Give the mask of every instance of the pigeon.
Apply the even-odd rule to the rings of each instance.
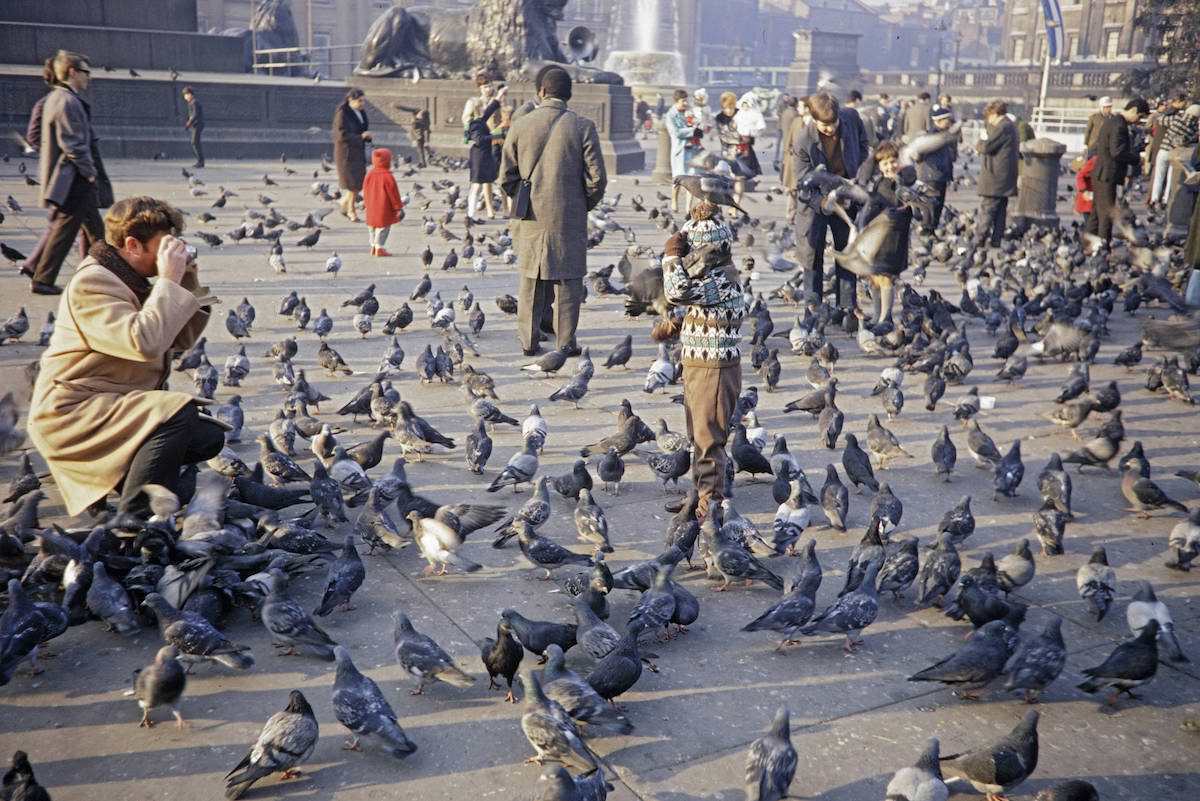
[[[1043,689],[1051,683],[1061,674],[1066,662],[1066,647],[1061,632],[1062,619],[1056,616],[1046,626],[1040,635],[1023,639],[1004,667],[1004,672],[1008,677],[1004,687],[1008,692],[1019,689],[1024,691],[1026,704],[1035,702]]]
[[[840,479],[834,465],[830,464],[826,468],[826,480],[820,492],[820,503],[830,526],[839,531],[846,532],[846,523],[849,507],[849,494],[847,489]]]
[[[178,648],[180,661],[189,664],[202,661],[214,661],[233,669],[248,670],[255,664],[248,646],[234,644],[215,628],[208,620],[190,611],[182,611],[174,607],[161,595],[156,592],[146,596],[142,604],[156,616],[163,641]]]
[[[643,389],[644,393],[651,394],[675,381],[676,376],[675,367],[672,362],[665,343],[659,343],[657,357],[648,370]]]
[[[887,428],[883,427],[876,414],[872,414],[868,417],[867,432],[867,439],[868,449],[878,459],[880,469],[886,469],[889,460],[901,457],[914,458],[900,444],[898,438]]]
[[[558,476],[550,478],[550,484],[562,497],[577,501],[581,491],[586,489],[590,491],[593,487],[593,481],[587,469],[586,462],[582,459],[576,459],[571,472],[562,476]]]
[[[1071,513],[1072,482],[1069,474],[1065,472],[1061,457],[1058,453],[1054,453],[1038,477],[1038,489],[1044,503],[1049,503],[1069,517]]]
[[[1076,584],[1079,595],[1088,605],[1090,614],[1098,621],[1102,620],[1110,607],[1116,591],[1116,582],[1115,573],[1109,565],[1106,550],[1102,545],[1094,551],[1088,562],[1080,567],[1076,574]]]
[[[1177,524],[1173,528],[1169,536],[1168,544],[1172,555],[1172,561],[1165,563],[1166,567],[1182,571],[1188,571],[1193,560],[1200,552],[1200,506],[1190,512],[1188,519]]]
[[[425,569],[425,575],[432,575],[439,565],[441,569],[436,575],[445,575],[448,567],[452,564],[465,572],[477,572],[483,566],[461,557],[457,552],[464,540],[455,529],[441,519],[433,518],[423,518],[418,510],[408,511],[407,517],[422,556],[428,563]]]
[[[316,746],[319,736],[319,727],[312,709],[304,695],[299,690],[291,690],[287,706],[269,718],[255,743],[243,759],[226,776],[226,799],[239,799],[253,784],[275,772],[282,772],[281,779],[287,779],[299,774],[294,768],[308,760]]]
[[[643,665],[638,646],[638,637],[642,629],[638,623],[630,627],[614,649],[599,661],[587,677],[588,682],[603,699],[612,701],[634,686],[641,677]]]
[[[287,646],[284,655],[295,654],[298,647],[306,649],[325,661],[334,661],[333,649],[337,645],[324,630],[319,627],[302,605],[288,594],[289,582],[285,572],[272,568],[269,572],[272,579],[268,593],[260,611],[261,620],[269,632],[276,647]]]
[[[917,538],[913,537],[900,541],[897,545],[885,558],[879,572],[877,583],[879,592],[891,592],[895,601],[899,602],[899,594],[908,588],[917,577],[919,568],[918,543]]]
[[[588,682],[566,666],[562,648],[556,644],[549,644],[546,651],[547,660],[541,674],[542,688],[547,698],[558,705],[575,721],[586,726],[585,731],[590,734],[600,731],[622,735],[631,733],[634,728],[625,715],[604,700]]]
[[[1095,787],[1088,781],[1073,779],[1058,783],[1041,791],[1035,796],[1034,801],[1100,801],[1100,797]]]
[[[1134,639],[1120,643],[1101,665],[1084,669],[1082,673],[1089,677],[1077,687],[1090,695],[1102,690],[1112,691],[1106,702],[1114,706],[1118,697],[1122,692],[1136,698],[1131,690],[1153,679],[1157,671],[1158,661],[1157,641],[1159,629],[1158,620],[1149,619]]]
[[[845,439],[846,444],[843,451],[842,462],[848,479],[853,483],[860,494],[864,485],[873,492],[879,491],[879,484],[874,475],[870,460],[867,454],[858,444],[857,438],[852,434],[846,434]]]
[[[925,748],[915,765],[903,768],[896,772],[887,785],[885,798],[891,801],[946,801],[949,797],[949,790],[944,782],[939,760],[940,744],[938,738],[934,737],[928,740]]]
[[[336,669],[331,700],[336,719],[353,734],[343,747],[347,750],[360,750],[360,738],[377,738],[386,750],[397,759],[402,759],[415,752],[418,748],[407,736],[399,724],[395,713],[375,681],[359,672],[345,647],[337,646],[334,650]]]
[[[107,628],[123,635],[131,635],[140,631],[141,626],[135,615],[134,606],[123,586],[108,576],[104,562],[98,561],[92,565],[92,580],[86,595],[87,608],[92,614],[104,621]]]
[[[1011,553],[1004,556],[997,563],[997,580],[1000,587],[1005,593],[1009,593],[1029,583],[1033,578],[1036,570],[1036,566],[1029,546],[1028,539],[1022,538]]]
[[[760,616],[743,627],[742,631],[774,631],[783,635],[776,650],[783,651],[786,646],[796,641],[795,637],[801,627],[809,621],[815,608],[815,595],[820,582],[819,571],[815,582],[796,582],[783,598],[773,605]],[[810,546],[815,545],[815,541],[810,539]],[[815,554],[811,560],[815,563]]]
[[[153,663],[141,669],[137,675],[132,693],[136,697],[143,714],[139,727],[151,728],[155,725],[151,717],[152,710],[163,705],[170,707],[178,728],[183,729],[185,722],[178,708],[178,703],[182,696],[186,686],[186,673],[177,658],[179,652],[172,644],[159,648]]]
[[[606,358],[604,363],[605,369],[611,369],[619,366],[628,369],[627,364],[632,355],[632,335],[627,334],[612,350]]]
[[[577,623],[576,635],[577,643],[584,652],[595,659],[601,659],[613,650],[620,642],[620,635],[608,624],[602,620],[587,598],[581,595],[573,602]],[[589,579],[588,590],[595,589],[603,597],[605,592],[593,580]]]
[[[958,579],[961,569],[961,561],[954,544],[952,535],[944,531],[939,533],[937,543],[927,556],[925,561],[920,567],[917,578],[918,588],[918,603],[922,605],[938,601],[945,596]]]
[[[1038,743],[1037,726],[1040,715],[1036,710],[1030,710],[1011,732],[988,746],[973,751],[940,757],[943,774],[952,779],[969,783],[978,791],[986,794],[988,801],[1000,801],[1005,793],[1019,785],[1036,769],[1038,760]]]
[[[1151,584],[1147,581],[1138,581],[1138,587],[1126,610],[1126,620],[1131,632],[1137,637],[1150,620],[1156,620],[1159,626],[1158,635],[1159,647],[1171,661],[1179,663],[1190,661],[1182,650],[1175,633],[1175,627],[1169,607],[1157,598]]]
[[[982,431],[977,420],[971,419],[968,425],[968,450],[974,459],[978,468],[994,470],[997,464],[1001,461],[1002,457],[991,437]]]
[[[578,494],[578,500],[574,513],[574,519],[578,536],[581,540],[595,545],[604,553],[612,553],[614,549],[611,545],[608,538],[608,522],[603,510],[594,500],[590,490],[586,488],[581,488]]]
[[[17,750],[13,755],[10,769],[3,775],[3,784],[0,790],[0,796],[7,801],[50,801],[50,795],[37,781],[27,755],[25,751]],[[10,195],[10,206],[13,201]]]
[[[957,449],[950,437],[947,425],[942,427],[941,433],[931,446],[931,460],[935,470],[935,475],[940,476],[944,482],[949,482],[957,459]]]
[[[625,466],[617,447],[613,446],[608,448],[597,464],[597,470],[603,484],[603,490],[619,496],[621,483],[625,470]]]
[[[973,632],[968,641],[956,653],[909,677],[912,682],[936,682],[959,688],[964,699],[977,700],[977,692],[999,676],[1002,672],[1009,656],[1004,636],[1006,622],[998,620],[990,622]]]
[[[1142,477],[1138,469],[1131,464],[1122,474],[1121,489],[1122,493],[1135,512],[1142,518],[1147,518],[1152,510],[1162,508],[1172,508],[1187,514],[1189,509],[1183,504],[1168,497],[1155,482],[1148,478]]]
[[[558,372],[565,365],[570,351],[567,347],[549,351],[536,361],[522,366],[520,370],[534,374],[542,378],[547,378]]]
[[[487,432],[487,424],[484,419],[478,418],[476,430],[468,435],[466,439],[466,446],[464,454],[468,467],[475,475],[482,475],[493,448],[493,442]]]
[[[330,562],[322,601],[313,614],[324,617],[339,608],[346,612],[356,608],[350,604],[353,595],[361,585],[365,578],[365,567],[356,549],[353,534],[346,535],[342,551],[336,559]]]
[[[798,759],[790,737],[790,713],[787,707],[780,707],[776,712],[771,725],[764,735],[752,742],[747,756],[745,785],[747,801],[778,801],[788,797],[788,792],[796,771]]]
[[[590,557],[572,552],[552,540],[533,531],[529,521],[519,517],[510,524],[516,533],[522,553],[529,563],[545,572],[544,579],[549,579],[552,570],[570,564],[582,564],[591,566],[593,562]]]
[[[938,532],[944,532],[950,535],[950,540],[954,545],[958,545],[965,541],[974,531],[976,526],[976,521],[971,509],[971,495],[963,495],[957,505],[946,512],[939,523]]]
[[[402,613],[395,613],[394,648],[396,659],[404,670],[419,679],[418,687],[409,693],[413,695],[423,694],[426,683],[431,679],[441,681],[456,687],[464,688],[472,685],[475,679],[457,667],[449,655],[431,638],[416,631],[408,617]]]
[[[496,477],[487,488],[487,492],[497,492],[505,486],[512,486],[515,493],[520,484],[531,482],[538,469],[538,437],[526,435],[524,449],[511,457],[505,467]]]
[[[1003,495],[1007,497],[1015,497],[1024,474],[1024,465],[1021,459],[1020,446],[1020,439],[1014,439],[1009,451],[996,463],[993,473],[993,501],[997,500],[998,495]]]
[[[513,680],[516,675],[524,655],[524,648],[513,635],[510,623],[505,619],[501,618],[497,625],[497,635],[495,639],[485,638],[481,646],[481,659],[488,673],[489,679],[488,690],[497,689],[496,676],[503,677],[507,683],[508,689],[505,701],[511,703],[517,703],[513,690]]]
[[[560,704],[547,698],[537,677],[530,669],[520,672],[525,696],[525,710],[521,719],[521,729],[535,752],[535,756],[526,761],[543,764],[547,761],[561,762],[588,770],[600,770],[599,758],[584,742],[576,725]]]
[[[814,618],[800,630],[801,635],[810,636],[825,633],[844,633],[846,640],[843,649],[848,653],[852,653],[857,644],[862,642],[861,631],[874,622],[878,609],[876,580],[880,566],[879,562],[870,562],[866,567],[860,586],[855,590],[844,595]],[[853,640],[854,634],[860,634],[857,641]]]

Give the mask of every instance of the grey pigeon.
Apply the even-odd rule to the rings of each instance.
[[[288,579],[283,571],[273,569],[269,571],[272,578],[270,588],[260,611],[261,620],[269,632],[276,647],[286,646],[285,654],[295,654],[297,647],[307,649],[326,661],[334,661],[333,649],[337,645],[327,633],[317,625],[305,608],[288,594]]]
[[[809,621],[815,608],[815,595],[820,583],[819,564],[815,582],[796,582],[782,599],[773,605],[757,618],[744,626],[742,631],[774,631],[783,635],[776,650],[782,651],[787,645],[796,641],[795,637],[801,627]],[[810,546],[816,544],[811,539]]]
[[[314,750],[319,738],[319,727],[312,709],[301,691],[292,690],[286,707],[269,718],[255,743],[243,759],[227,774],[225,795],[230,801],[241,797],[253,784],[275,772],[282,772],[281,779],[287,779],[297,775],[296,766],[306,762]]]
[[[1105,548],[1101,546],[1094,551],[1088,562],[1080,567],[1076,574],[1076,584],[1079,595],[1088,605],[1089,611],[1099,622],[1106,615],[1116,591],[1116,581],[1115,572],[1109,565]]]
[[[747,757],[745,782],[747,801],[779,801],[786,798],[797,768],[798,758],[790,737],[790,711],[785,707],[780,707],[775,714],[773,721],[766,733],[751,744]]]
[[[826,466],[826,480],[820,492],[820,501],[829,525],[835,529],[844,532],[849,509],[849,494],[847,489],[840,479],[834,465],[830,464]]]
[[[521,719],[521,728],[536,754],[530,760],[542,765],[547,761],[560,762],[588,769],[599,769],[600,763],[593,751],[585,744],[576,725],[560,704],[547,698],[538,679],[531,670],[525,669],[521,674],[525,697],[525,710]]]
[[[508,688],[505,701],[516,704],[517,700],[513,693],[513,680],[516,675],[524,655],[524,648],[513,635],[511,626],[508,621],[502,618],[497,625],[497,638],[485,638],[481,646],[481,659],[488,673],[489,679],[488,690],[500,688],[496,681],[497,675],[506,679]]]
[[[475,680],[459,668],[445,651],[431,638],[416,631],[408,617],[402,613],[395,614],[394,649],[397,660],[404,670],[418,678],[418,687],[409,693],[415,695],[422,694],[426,683],[431,679],[442,681],[456,687],[469,687]]]
[[[1138,587],[1126,610],[1127,623],[1134,636],[1138,635],[1150,620],[1156,620],[1159,625],[1158,640],[1159,646],[1170,660],[1176,662],[1186,662],[1190,661],[1182,651],[1175,633],[1175,627],[1171,613],[1167,605],[1157,598],[1152,586],[1148,581],[1139,581]]]
[[[565,660],[561,647],[552,643],[546,650],[547,660],[541,676],[542,688],[548,698],[560,704],[569,716],[579,723],[586,724],[586,732],[602,731],[622,735],[631,733],[634,728],[625,715],[606,702],[587,681],[565,666]]]
[[[132,635],[142,628],[135,615],[134,606],[123,586],[108,576],[104,562],[96,561],[92,567],[92,581],[86,595],[87,607],[92,614],[104,621],[106,627],[124,635]]]
[[[940,744],[938,739],[934,737],[929,739],[924,750],[915,765],[903,768],[896,772],[886,787],[885,801],[946,801],[949,797],[949,790],[944,782],[939,762]]]
[[[1027,538],[1022,538],[1012,552],[1004,556],[996,563],[997,571],[997,580],[1001,589],[1008,593],[1027,585],[1033,578],[1036,571],[1036,566]]]
[[[142,602],[156,617],[163,640],[179,649],[179,660],[185,663],[205,661],[215,661],[233,669],[247,670],[254,666],[254,659],[248,646],[234,644],[213,626],[208,620],[192,612],[178,610],[157,593],[150,593]]]
[[[1060,675],[1066,662],[1066,648],[1061,632],[1062,619],[1056,616],[1039,635],[1023,639],[1004,667],[1004,672],[1009,676],[1004,688],[1010,691],[1019,689],[1024,691],[1026,703],[1031,703],[1039,697],[1041,691]]]
[[[608,792],[614,789],[614,785],[607,781],[600,770],[591,771],[574,778],[567,769],[560,765],[544,772],[538,780],[547,784],[535,801],[606,801]]]
[[[992,621],[972,633],[971,637],[956,653],[909,677],[911,682],[939,682],[945,685],[959,688],[964,699],[977,700],[977,692],[1000,675],[1009,657],[1003,634],[1006,624],[1002,621]]]
[[[800,633],[806,636],[812,636],[824,633],[843,633],[847,639],[842,649],[849,653],[853,651],[857,643],[861,642],[861,631],[874,622],[878,612],[878,603],[876,581],[880,563],[872,562],[867,565],[859,588],[841,597],[801,629]],[[857,642],[853,638],[855,634],[860,634]]]
[[[567,624],[529,619],[512,609],[506,609],[501,612],[501,616],[509,625],[514,635],[525,649],[542,657],[540,661],[545,662],[547,649],[552,644],[556,644],[565,651],[573,647],[577,640],[577,628],[575,624]]]
[[[1083,780],[1073,779],[1058,783],[1041,791],[1035,796],[1034,801],[1100,801],[1100,797],[1095,787],[1090,783]]]
[[[1003,794],[1019,785],[1036,769],[1038,761],[1038,736],[1037,727],[1040,714],[1035,710],[1030,710],[1011,732],[993,743],[978,750],[941,757],[942,770],[947,777],[969,783],[978,791],[987,795],[989,801],[998,801]]]
[[[152,710],[163,705],[169,706],[179,729],[184,728],[185,722],[178,708],[178,703],[186,687],[186,673],[177,658],[179,652],[173,645],[166,645],[159,649],[153,663],[141,669],[136,678],[132,694],[136,697],[143,714],[139,727],[151,727],[155,725],[151,717]]]
[[[1158,620],[1150,619],[1136,638],[1120,643],[1100,665],[1082,671],[1088,678],[1077,687],[1085,692],[1093,694],[1105,688],[1113,693],[1106,700],[1109,705],[1115,705],[1118,696],[1123,692],[1136,699],[1132,690],[1153,679],[1157,672],[1158,660],[1157,640],[1159,628]]]
[[[353,735],[344,747],[348,750],[360,750],[360,738],[377,738],[393,757],[401,759],[415,752],[418,747],[410,741],[399,724],[395,713],[375,681],[358,671],[345,647],[339,645],[334,649],[336,669],[332,698],[332,704],[337,721],[351,731]]]
[[[338,607],[347,612],[354,609],[350,602],[353,595],[361,585],[365,578],[365,567],[356,549],[353,534],[347,534],[341,554],[329,564],[325,588],[321,603],[313,613],[318,616],[326,616]]]
[[[13,755],[10,769],[4,773],[2,786],[0,786],[0,797],[7,801],[51,801],[49,793],[39,784],[35,776],[26,752],[17,749]]]

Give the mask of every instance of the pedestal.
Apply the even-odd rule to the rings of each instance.
[[[658,183],[671,184],[673,180],[671,165],[671,155],[672,143],[670,134],[663,120],[657,122],[658,139],[655,164],[651,179]]]
[[[1015,216],[1024,219],[1024,225],[1058,227],[1057,201],[1058,181],[1061,159],[1066,150],[1066,144],[1047,138],[1038,138],[1021,143],[1019,148],[1025,165],[1018,179],[1018,195]]]

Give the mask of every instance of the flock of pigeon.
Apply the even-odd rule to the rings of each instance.
[[[392,612],[395,660],[416,681],[411,693],[454,693],[482,675],[525,708],[519,724],[538,764],[555,763],[539,783],[542,801],[603,801],[616,774],[588,741],[632,733],[638,721],[618,701],[657,666],[646,644],[683,637],[720,596],[699,597],[685,572],[703,571],[716,593],[759,582],[775,595],[743,632],[769,632],[783,651],[806,637],[837,635],[853,655],[889,597],[899,611],[906,593],[970,627],[961,647],[908,679],[943,684],[972,701],[982,693],[1020,692],[1030,704],[1061,675],[1068,655],[1060,617],[1029,627],[1020,593],[1068,544],[1074,481],[1105,482],[1115,463],[1121,493],[1138,516],[1162,509],[1186,516],[1171,532],[1163,569],[1187,570],[1200,551],[1200,510],[1167,495],[1140,442],[1126,443],[1122,395],[1156,393],[1182,409],[1194,404],[1188,377],[1200,368],[1200,327],[1183,304],[1178,250],[1145,234],[1088,256],[1076,230],[1016,232],[999,251],[970,249],[971,212],[950,213],[936,234],[918,237],[893,321],[881,327],[805,296],[800,270],[767,292],[759,270],[791,274],[789,226],[732,212],[749,309],[743,351],[747,371],[762,382],[743,391],[733,418],[726,501],[700,525],[694,489],[676,503],[658,557],[616,565],[623,543],[611,534],[599,493],[620,496],[628,458],[646,463],[667,497],[690,472],[690,441],[661,419],[651,426],[623,399],[614,430],[583,448],[569,471],[555,476],[540,465],[563,402],[578,408],[597,369],[587,346],[577,358],[556,349],[516,368],[529,379],[554,379],[558,387],[521,414],[503,407],[500,394],[514,370],[494,378],[483,367],[485,304],[466,284],[450,298],[450,273],[469,264],[476,274],[516,260],[507,231],[456,224],[466,203],[455,181],[409,170],[406,206],[423,214],[422,274],[398,309],[384,311],[380,277],[330,312],[291,290],[275,311],[296,333],[264,347],[253,335],[258,312],[247,297],[228,310],[224,325],[237,350],[213,363],[206,338],[178,357],[174,369],[206,399],[224,395],[211,409],[232,427],[221,455],[186,474],[180,495],[147,485],[153,516],[140,521],[118,508],[80,529],[41,524],[43,481],[26,448],[13,391],[0,400],[0,455],[19,464],[3,501],[11,505],[0,523],[0,568],[8,582],[0,627],[0,686],[16,682],[22,663],[39,672],[38,650],[72,626],[100,626],[120,637],[156,625],[163,643],[131,687],[146,727],[166,708],[183,727],[182,707],[191,670],[254,671],[252,645],[226,631],[242,615],[260,623],[277,649],[334,663],[331,705],[354,750],[367,743],[400,760],[418,751],[385,693],[318,621],[353,606],[374,554],[415,547],[430,578],[482,570],[461,551],[470,533],[491,528],[497,550],[515,540],[522,561],[553,582],[571,608],[558,619],[542,621],[505,608],[474,666],[457,662],[402,610]],[[1028,537],[1009,553],[964,567],[959,551],[977,528],[969,494],[946,512],[931,542],[903,535],[904,489],[886,480],[894,462],[910,459],[921,444],[902,440],[888,425],[905,415],[905,394],[920,393],[925,413],[945,421],[930,448],[933,482],[952,481],[964,445],[974,467],[989,472],[996,502],[1033,485],[1041,500]],[[947,782],[965,781],[993,801],[1022,784],[1037,768],[1039,711],[1032,710],[1004,738],[945,755],[935,736],[887,783],[887,799],[947,799]],[[654,200],[614,197],[589,215],[589,247],[623,236],[624,255],[587,278],[593,304],[615,295],[632,319],[667,313],[656,247],[639,243],[630,215],[644,216],[666,237],[682,222],[660,191]],[[1071,363],[1060,390],[1040,411],[1076,439],[1026,481],[1019,437],[1003,450],[986,431],[986,412],[993,400],[978,389],[973,348],[1003,362],[994,381],[1021,382],[1032,363]],[[1116,700],[1153,680],[1160,661],[1187,662],[1167,605],[1157,598],[1149,575],[1121,575],[1135,591],[1125,610],[1130,636],[1093,668],[1078,689]],[[231,800],[272,773],[289,779],[314,752],[320,732],[310,699],[294,690],[225,780]],[[331,204],[290,220],[263,194],[228,234],[195,233],[212,248],[260,239],[273,272],[286,273],[284,235],[299,236],[293,247],[317,248]],[[786,705],[749,749],[744,785],[748,799],[768,801],[801,791]],[[809,529],[849,530],[851,499],[861,495],[867,522],[835,601],[820,609],[821,565]],[[407,477],[411,464],[460,452],[470,473],[489,477],[476,496],[454,502],[424,497]],[[849,424],[838,406],[839,360],[879,359],[879,413]],[[1131,381],[1092,386],[1089,372],[1114,316],[1144,309],[1141,337],[1117,355]],[[1075,576],[1079,597],[1098,621],[1119,595],[1121,568],[1100,545]],[[782,407],[802,414],[791,440],[760,425],[758,402],[779,386],[785,367],[802,371],[811,390]],[[440,431],[417,410],[422,384],[458,385],[474,424],[466,433]],[[273,420],[261,431],[248,428],[239,388],[252,371],[269,371],[279,391]],[[663,343],[643,378],[630,380],[630,392],[677,392],[682,376],[678,347]],[[739,510],[742,475],[768,478],[777,513],[761,528]],[[47,798],[24,751],[3,778],[2,798]],[[378,363],[351,366],[330,341],[348,327],[354,337],[378,341]],[[558,515],[563,499],[570,504],[581,549],[572,550],[539,529]],[[1046,801],[1099,799],[1091,783],[1070,779],[1037,794]],[[301,362],[358,387],[336,403],[311,380]],[[628,370],[637,334],[626,334],[602,360],[605,371]],[[0,326],[0,345],[27,337],[31,324],[23,308]],[[512,431],[522,444],[502,466],[492,459],[496,430]],[[404,334],[427,327],[434,338],[405,369]],[[291,592],[292,584],[323,581],[321,604],[309,611]],[[923,284],[935,270],[956,278],[962,295],[954,300]],[[211,224],[236,192],[221,186],[197,222]],[[800,462],[827,461],[820,486],[812,485]],[[328,205],[337,198],[315,170],[312,194]],[[201,179],[184,171],[193,199],[211,194]],[[525,485],[533,492],[513,508],[503,499]],[[501,314],[516,314],[515,297],[494,298]],[[333,251],[324,268],[336,276],[343,260]],[[351,443],[350,432],[369,424],[371,436]],[[52,314],[38,337],[44,347],[53,331]],[[788,330],[776,330],[774,316],[794,318]],[[586,346],[589,312],[585,306],[580,338]],[[1143,366],[1143,346],[1162,352]],[[436,269],[433,248],[450,247]],[[1178,473],[1196,487],[1200,472]]]

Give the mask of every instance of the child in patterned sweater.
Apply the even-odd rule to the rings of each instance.
[[[731,254],[732,232],[718,217],[718,207],[709,202],[701,202],[692,209],[689,221],[666,243],[663,261],[664,289],[667,302],[684,310],[681,322],[656,330],[656,338],[679,337],[682,350],[685,413],[688,433],[693,443],[693,481],[699,497],[696,513],[698,520],[712,519],[717,524],[724,491],[726,460],[725,447],[741,387],[740,329],[747,303],[737,278]]]

